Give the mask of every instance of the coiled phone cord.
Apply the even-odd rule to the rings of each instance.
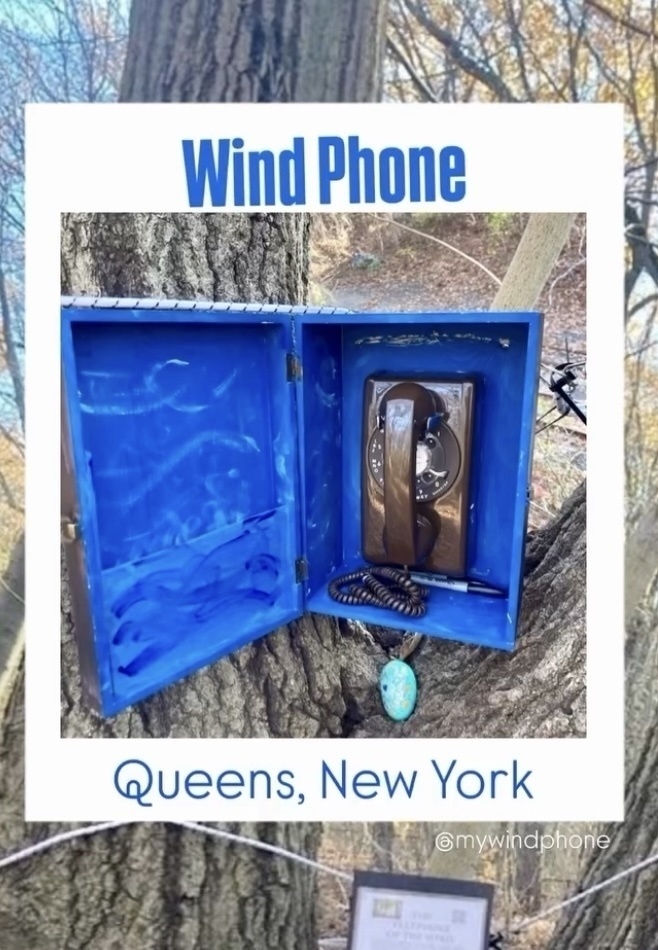
[[[422,586],[411,580],[406,572],[398,568],[386,567],[365,567],[335,579],[329,584],[328,593],[337,602],[348,605],[369,605],[391,609],[410,617],[420,617],[426,613],[426,606],[424,602],[427,592]],[[346,591],[342,589],[350,585]]]

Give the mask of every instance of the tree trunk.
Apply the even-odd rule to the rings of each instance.
[[[381,821],[367,825],[372,848],[372,866],[378,870],[390,872],[394,870],[395,840],[395,822]]]
[[[542,897],[542,855],[539,849],[521,848],[511,858],[513,862],[513,897],[516,905],[520,908],[522,913],[529,916],[537,913],[540,909]],[[519,824],[515,823],[512,827],[512,834],[523,836],[534,835],[541,836],[544,827],[540,824],[532,823]]]
[[[33,860],[28,873],[23,865],[5,870],[0,878],[0,933],[6,950],[94,948],[100,950],[192,950],[221,945],[239,950],[315,945],[314,875],[307,868],[242,847],[210,841],[185,830],[159,825],[133,825],[65,846]],[[384,0],[345,0],[329,7],[324,0],[245,0],[239,4],[191,0],[134,0],[122,98],[131,101],[363,101],[378,96],[385,12]],[[309,218],[304,215],[102,215],[66,215],[62,243],[62,293],[151,296],[244,301],[303,302],[307,288]],[[280,708],[280,678],[286,667],[298,676],[306,652],[319,642],[325,655],[338,648],[339,632],[327,622],[324,642],[318,625],[301,623],[196,676],[105,725],[81,710],[67,580],[63,573],[62,596],[63,735],[277,735],[295,729],[295,711]],[[23,682],[20,674],[10,686],[0,748],[0,847],[4,850],[57,831],[54,826],[23,826]],[[240,831],[308,855],[316,851],[320,826],[295,823],[241,826]],[[325,713],[335,729],[341,710],[337,705]],[[310,683],[311,691],[327,692],[323,683]],[[277,695],[272,711],[263,700]],[[252,709],[243,699],[258,697]]]
[[[24,534],[19,539],[14,546],[11,557],[0,583],[0,683],[14,646],[17,635],[23,624],[24,612],[24,579],[25,545]],[[1,723],[2,702],[0,689],[0,721]]]
[[[658,898],[658,864],[653,864],[647,869],[627,878],[567,909],[550,943],[550,950],[571,950],[582,947],[605,947],[611,950],[658,950],[657,902]],[[623,823],[599,828],[596,833],[609,835],[611,841],[610,848],[593,852],[579,885],[580,892],[622,871],[658,852],[658,718],[655,713],[646,730],[644,743],[637,751],[635,768],[628,773],[625,819]],[[654,641],[658,631],[653,630]],[[651,636],[647,629],[644,636]]]
[[[525,310],[534,307],[561,251],[568,237],[575,214],[536,213],[530,215],[528,222],[508,270],[492,304],[492,310]]]
[[[645,595],[650,582],[658,569],[658,546],[656,542],[658,535],[658,505],[648,504],[636,524],[629,532],[626,539],[625,564],[626,589],[625,606],[625,619],[628,626]]]
[[[316,907],[314,874],[306,867],[241,845],[217,842],[179,827],[148,823],[130,825],[69,843],[32,860],[31,867],[16,866],[3,871],[0,892],[0,928],[3,950],[92,950],[205,950],[214,946],[233,950],[279,950],[283,947],[315,948],[316,942]],[[301,847],[299,826],[294,824],[222,826],[296,851]],[[47,828],[20,825],[16,817],[13,822],[0,820],[4,848],[17,848],[21,843],[45,837]],[[301,838],[308,843],[313,834],[306,825]]]
[[[596,835],[607,835],[611,841],[610,848],[589,855],[579,886],[580,891],[607,879],[658,852],[658,663],[658,618],[654,612],[637,610],[638,602],[646,591],[652,571],[645,575],[641,591],[630,571],[634,557],[633,537],[627,540],[626,563],[627,567],[626,708],[626,778],[625,819],[622,823],[598,826],[592,831]],[[612,950],[658,950],[658,929],[656,925],[656,903],[658,891],[658,863],[565,910],[559,921],[549,950],[569,950],[573,947],[608,947]],[[644,566],[637,562],[634,569],[640,569]],[[637,608],[631,613],[631,602]]]
[[[244,0],[238,2],[211,0],[133,0],[130,21],[130,35],[120,97],[124,101],[157,102],[368,102],[381,98],[383,42],[386,4],[378,0]]]

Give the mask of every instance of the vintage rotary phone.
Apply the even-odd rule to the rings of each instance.
[[[453,380],[442,378],[405,379],[378,375],[369,377],[365,382],[362,443],[362,550],[371,566],[334,580],[328,589],[331,596],[340,603],[373,605],[394,609],[410,616],[424,615],[426,590],[407,574],[412,567],[448,578],[460,578],[465,574],[474,380],[462,378]]]
[[[474,384],[472,380],[421,379],[415,380],[375,376],[366,380],[364,400],[362,484],[362,506],[363,554],[369,562],[414,567],[454,577],[463,576],[465,570],[466,536]]]

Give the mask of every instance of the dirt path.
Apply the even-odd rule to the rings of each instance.
[[[316,246],[314,256],[314,280],[325,303],[357,310],[476,310],[488,308],[496,290],[497,283],[478,265],[433,240],[437,239],[451,245],[481,264],[501,280],[512,257],[525,224],[525,217],[517,215],[400,215],[400,222],[421,230],[417,235],[388,222],[382,223],[367,215],[342,216],[346,221],[339,235],[329,227],[316,229]],[[552,274],[538,305],[545,317],[544,348],[547,362],[559,362],[568,344],[571,358],[586,354],[586,306],[585,237],[582,223],[578,223]]]

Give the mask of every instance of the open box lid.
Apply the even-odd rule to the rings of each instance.
[[[102,714],[112,714],[302,614],[304,598],[299,503],[299,464],[294,391],[293,316],[310,308],[167,301],[66,298],[62,302],[63,437],[62,442],[62,518],[85,701]]]

